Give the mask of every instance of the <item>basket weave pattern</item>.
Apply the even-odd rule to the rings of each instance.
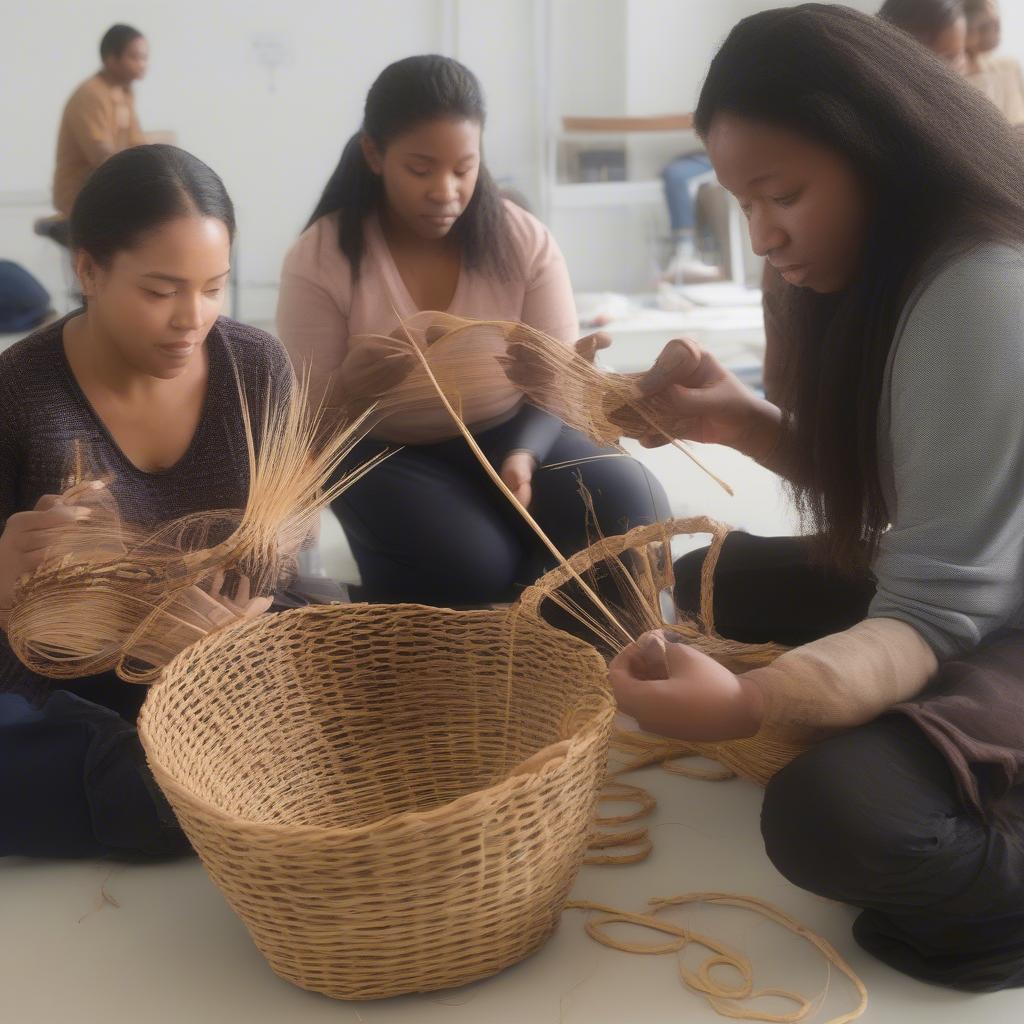
[[[168,666],[144,705],[138,728],[152,768],[200,857],[276,973],[292,982],[337,998],[368,999],[459,985],[494,973],[537,950],[556,925],[586,850],[598,790],[604,775],[613,709],[602,659],[584,644],[514,611],[457,612],[414,606],[355,605],[301,609],[231,627],[187,649]]]
[[[648,629],[664,628],[737,673],[772,663],[786,649],[776,644],[749,644],[724,638],[715,631],[714,598],[715,571],[729,527],[707,517],[691,517],[637,527],[623,535],[601,539],[569,559],[568,566],[585,577],[596,568],[615,560],[636,584],[622,616],[637,634]],[[632,767],[680,756],[699,755],[718,761],[730,770],[763,786],[807,747],[764,728],[753,737],[719,743],[704,743],[659,739],[647,744],[650,757],[638,756]],[[707,533],[713,538],[702,567],[700,615],[696,618],[680,613],[675,623],[663,621],[662,595],[671,595],[674,581],[671,541],[674,536]],[[542,607],[552,594],[572,581],[571,570],[560,565],[525,590],[520,600],[523,616],[541,621]],[[641,745],[634,737],[618,736],[634,754]]]

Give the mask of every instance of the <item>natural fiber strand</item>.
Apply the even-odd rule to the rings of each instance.
[[[633,803],[636,809],[626,814],[606,814],[595,812],[592,823],[599,827],[592,831],[588,846],[589,851],[602,851],[589,853],[583,863],[589,865],[618,865],[639,863],[647,858],[654,849],[647,826],[627,830],[607,828],[616,825],[629,824],[649,816],[656,806],[655,798],[645,789],[606,778],[598,797],[598,807],[603,803]],[[604,852],[610,849],[627,849],[626,853],[611,854]]]
[[[250,487],[244,509],[197,513],[147,532],[123,522],[107,492],[97,492],[81,481],[68,494],[77,502],[85,492],[96,495],[90,517],[68,528],[41,567],[18,582],[8,625],[8,636],[15,653],[30,669],[54,678],[84,677],[113,669],[126,681],[149,682],[170,658],[226,622],[211,619],[195,599],[193,587],[209,594],[215,581],[244,578],[251,597],[271,593],[293,563],[321,508],[391,453],[387,451],[329,486],[329,479],[365,430],[367,414],[330,432],[323,429],[320,413],[308,410],[303,387],[295,390],[287,402],[264,404],[260,426],[261,444],[257,452],[249,408],[239,385],[240,411],[247,441]],[[84,473],[80,446],[75,453],[75,474]]]
[[[722,1015],[736,1019],[796,1024],[806,1020],[820,1008],[828,992],[832,966],[846,976],[857,992],[858,1002],[854,1009],[831,1019],[827,1024],[848,1024],[863,1015],[868,1005],[868,993],[862,981],[830,943],[775,905],[760,899],[713,892],[701,892],[650,901],[652,909],[649,914],[637,914],[590,901],[569,901],[567,908],[602,913],[601,919],[587,921],[586,929],[591,938],[611,948],[642,955],[677,954],[681,980],[691,990],[704,996],[715,1011]],[[660,919],[656,915],[667,909],[697,903],[731,906],[755,912],[780,925],[809,943],[825,957],[829,975],[824,990],[811,1000],[790,991],[774,988],[754,990],[752,969],[749,958],[712,938]],[[672,937],[671,941],[648,945],[619,941],[606,932],[611,924],[626,924],[642,926]],[[780,998],[794,1003],[798,1008],[789,1014],[775,1014],[757,1010],[745,1004],[766,997]],[[685,967],[681,954],[690,943],[702,945],[713,954],[694,972]],[[712,970],[729,966],[741,976],[740,984],[729,987],[712,978]]]
[[[469,319],[435,311],[424,311],[399,321],[409,346],[424,358],[421,366],[396,387],[376,399],[375,422],[398,416],[406,418],[435,408],[438,387],[459,410],[460,419],[465,406],[477,407],[483,398],[494,393],[497,381],[507,379],[524,398],[601,444],[618,444],[620,437],[660,436],[679,450],[731,496],[732,488],[703,464],[686,443],[678,440],[672,431],[673,415],[670,404],[640,394],[641,375],[602,371],[565,344],[528,325],[508,321]],[[352,345],[373,341],[393,348],[397,342],[395,335],[362,334],[352,338]],[[431,375],[422,371],[429,364]]]

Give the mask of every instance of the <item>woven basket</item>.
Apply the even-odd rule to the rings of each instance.
[[[628,573],[635,583],[628,600],[616,605],[624,623],[634,636],[648,629],[664,626],[733,671],[740,672],[772,663],[786,649],[776,644],[747,644],[723,638],[715,630],[713,608],[714,574],[729,527],[707,517],[692,517],[638,527],[621,536],[603,538],[569,559],[568,564],[607,600],[608,584]],[[716,760],[734,772],[762,785],[807,747],[763,729],[755,737],[722,743],[657,742],[660,760],[696,754]],[[665,617],[666,599],[670,600],[675,585],[670,541],[676,535],[710,534],[712,539],[702,569],[699,618],[692,618],[675,610],[675,621]],[[524,592],[519,601],[525,617],[543,622],[542,608],[554,592],[568,585],[573,587],[571,571],[562,565],[546,574]],[[607,570],[614,560],[620,567],[615,575]]]
[[[458,612],[414,606],[351,605],[301,609],[233,626],[187,649],[168,666],[143,707],[138,729],[153,771],[207,869],[276,973],[299,986],[343,999],[370,999],[460,985],[494,973],[534,952],[554,930],[586,850],[594,807],[604,772],[614,710],[603,662],[587,645],[513,611]]]

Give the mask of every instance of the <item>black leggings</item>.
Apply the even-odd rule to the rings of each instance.
[[[554,559],[479,465],[462,437],[436,444],[405,446],[336,499],[332,506],[346,533],[362,577],[361,595],[371,602],[409,602],[440,606],[462,606],[515,600],[521,590],[554,565]],[[579,432],[564,426],[544,462],[534,473],[530,512],[564,556],[577,552],[590,543],[586,509],[579,490],[580,479],[593,498],[597,529],[607,537],[670,517],[667,498],[661,484],[637,461],[595,444]],[[491,464],[499,469],[517,429],[515,419],[475,437]],[[367,440],[359,443],[342,468],[348,471],[389,446],[382,442]]]
[[[794,760],[771,780],[765,794],[761,823],[768,856],[783,875],[805,890],[862,908],[853,928],[857,943],[886,963],[914,977],[970,991],[988,991],[1024,985],[1024,787],[1017,786],[1001,799],[999,822],[984,823],[960,800],[949,764],[914,721],[902,714],[886,714],[873,722],[827,739]],[[735,533],[725,542],[717,574],[714,607],[721,633],[735,640],[801,643],[848,627],[863,618],[874,588],[870,582],[841,580],[810,566],[807,542],[792,538],[761,538]],[[677,597],[682,606],[695,610],[703,550],[687,555],[676,563]],[[972,661],[976,673],[986,672],[983,654]],[[1024,650],[1021,646],[1021,683],[1024,687]]]

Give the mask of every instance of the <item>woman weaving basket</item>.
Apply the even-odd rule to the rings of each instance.
[[[249,489],[247,438],[239,406],[240,387],[256,424],[266,403],[288,402],[294,382],[286,354],[274,337],[221,317],[235,221],[232,204],[219,177],[201,161],[172,146],[142,146],[117,154],[93,173],[76,200],[70,221],[71,243],[87,307],[37,331],[0,355],[0,625],[0,786],[0,855],[91,856],[169,855],[190,849],[147,766],[133,725],[147,688],[127,685],[110,673],[55,685],[25,668],[11,650],[6,634],[14,586],[77,521],[113,504],[122,521],[145,530],[189,514],[244,507]],[[194,587],[186,595],[191,615],[212,627],[265,610],[270,599],[249,595],[245,580],[231,596]]]
[[[766,257],[776,278],[774,317],[786,350],[777,406],[757,397],[692,342],[671,341],[646,379],[645,391],[673,404],[678,437],[731,445],[787,477],[815,534],[812,539],[729,537],[717,569],[714,612],[719,631],[729,638],[799,645],[771,665],[736,676],[696,651],[647,634],[612,663],[611,679],[621,706],[649,730],[694,741],[751,736],[764,729],[818,742],[774,777],[767,789],[761,821],[768,854],[785,876],[807,890],[863,908],[853,932],[864,948],[905,973],[974,991],[1024,985],[1024,150],[999,112],[968,83],[892,26],[841,7],[809,5],[755,15],[737,25],[712,63],[695,117],[719,178],[743,205],[755,252]],[[697,607],[699,555],[676,565],[677,595],[683,607]]]
[[[416,358],[382,340],[420,310],[439,310],[463,317],[522,322],[570,345],[577,339],[577,320],[571,286],[561,252],[547,229],[529,213],[501,197],[482,160],[483,98],[477,78],[459,62],[441,56],[418,56],[391,64],[368,91],[363,128],[349,141],[307,227],[284,260],[278,311],[278,331],[297,368],[311,376],[310,396],[347,411],[390,389],[399,397]],[[549,556],[476,461],[442,405],[434,399],[428,406],[387,416],[353,452],[351,464],[401,445],[401,449],[332,503],[358,562],[365,599],[454,606],[511,600],[550,565]],[[552,415],[527,403],[501,371],[477,381],[455,361],[462,414],[489,460],[563,553],[570,554],[588,545],[587,510],[578,490],[579,475],[593,496],[596,524],[608,535],[669,516],[664,489],[644,467],[628,457],[593,459],[609,452]]]

